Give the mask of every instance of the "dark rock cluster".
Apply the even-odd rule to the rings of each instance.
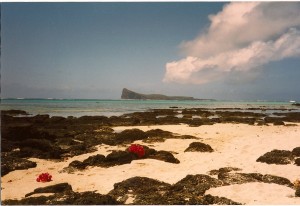
[[[293,184],[288,179],[268,174],[264,175],[257,173],[232,173],[240,169],[236,168],[227,167],[211,171],[210,174],[215,175],[219,175],[217,179],[210,176],[202,174],[188,175],[173,185],[153,179],[145,177],[133,177],[114,184],[114,189],[105,195],[89,191],[90,192],[77,193],[73,191],[71,186],[67,183],[63,183],[35,189],[34,191],[29,193],[22,200],[6,200],[2,202],[4,205],[8,205],[12,204],[16,205],[25,204],[40,205],[49,204],[82,204],[86,205],[113,204],[128,204],[127,200],[132,196],[132,202],[129,204],[146,205],[181,205],[186,204],[203,205],[218,204],[233,205],[242,204],[223,197],[219,197],[205,194],[208,189],[218,187],[234,184],[242,184],[250,182],[255,182],[272,183],[294,188]],[[38,194],[41,193],[55,193],[49,196],[30,197],[34,194]],[[299,189],[295,188],[295,195],[299,197]]]
[[[88,166],[99,167],[110,167],[118,165],[127,164],[131,163],[134,159],[135,160],[139,159],[137,155],[126,150],[127,151],[122,151],[118,150],[120,151],[113,151],[105,157],[104,155],[99,154],[92,156],[91,156],[84,160],[82,162],[77,160],[73,161],[69,164],[68,168],[64,168],[64,171],[71,172],[84,169]],[[173,156],[173,154],[167,151],[157,151],[146,146],[143,146],[145,150],[145,156],[142,158],[146,158],[155,159],[171,163],[177,164],[181,162]]]
[[[96,151],[95,146],[100,144],[117,145],[129,144],[137,140],[142,140],[147,143],[164,141],[169,138],[196,138],[191,136],[177,136],[169,132],[161,130],[151,130],[146,132],[136,129],[125,130],[119,133],[115,133],[111,126],[110,122],[114,122],[118,125],[132,125],[130,118],[120,117],[114,117],[110,118],[98,116],[89,117],[85,116],[78,118],[70,117],[66,118],[60,117],[49,117],[49,115],[26,116],[27,112],[16,110],[11,110],[1,113],[1,154],[2,158],[1,165],[1,176],[6,175],[7,173],[16,169],[24,169],[34,167],[36,164],[25,159],[33,157],[44,159],[54,159],[61,160],[66,157],[70,157]],[[151,153],[151,158],[172,162],[174,163],[178,161],[172,155],[162,151],[157,151]],[[109,156],[108,158],[113,158],[115,153]],[[114,118],[117,121],[109,121]],[[10,165],[6,162],[14,162]],[[17,115],[26,115],[24,116],[15,116]]]
[[[283,150],[277,150],[277,149],[270,151],[272,152],[267,152],[267,153],[261,156],[257,159],[257,162],[261,162],[269,164],[279,164],[283,165],[287,164],[291,164],[294,162],[295,165],[300,166],[299,158],[300,156],[300,147],[297,147],[292,150],[293,151]]]
[[[3,153],[1,157],[1,175],[3,176],[7,174],[12,171],[17,170],[22,170],[30,168],[33,168],[37,166],[38,165],[34,162],[30,161],[26,159],[20,158],[16,158],[10,155],[10,153]]]
[[[20,200],[8,200],[2,201],[2,205],[114,205],[121,203],[109,195],[104,195],[97,193],[91,191],[87,192],[78,193],[73,191],[71,186],[67,183],[62,183],[54,185],[35,189],[33,192],[27,194],[26,197]],[[48,196],[30,197],[31,195],[40,193],[55,193],[52,195]]]
[[[218,180],[205,175],[188,175],[183,179],[173,185],[172,185],[159,181],[150,178],[142,177],[134,177],[123,181],[114,185],[114,189],[108,193],[110,195],[116,198],[123,204],[125,203],[129,196],[129,195],[134,196],[133,204],[144,205],[162,205],[160,204],[169,205],[198,204],[198,205],[206,204],[204,205],[213,204],[241,204],[223,197],[219,197],[208,195],[204,195],[206,190],[212,187],[222,186],[222,182]]]

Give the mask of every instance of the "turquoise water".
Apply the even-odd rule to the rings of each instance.
[[[252,102],[216,101],[186,101],[164,100],[110,100],[88,99],[1,99],[1,110],[17,109],[26,111],[32,115],[41,114],[48,114],[51,116],[65,116],[63,117],[72,116],[77,117],[87,115],[102,115],[106,116],[121,115],[126,113],[130,113],[138,111],[145,111],[151,109],[166,109],[171,107],[186,108],[204,108],[208,109],[223,108],[256,108],[263,107],[277,109],[300,109],[287,102]]]

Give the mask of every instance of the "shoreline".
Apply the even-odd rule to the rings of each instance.
[[[173,191],[173,187],[183,183],[186,177],[193,178],[213,178],[218,184],[210,183],[202,195],[196,197],[196,202],[189,202],[195,204],[213,195],[213,202],[205,202],[211,204],[217,201],[229,204],[229,200],[244,204],[300,204],[300,197],[295,197],[295,188],[292,184],[295,180],[300,179],[299,166],[295,165],[296,156],[288,164],[271,164],[256,161],[259,157],[273,150],[291,151],[299,146],[300,122],[296,121],[288,122],[284,121],[282,125],[277,125],[273,123],[260,124],[251,124],[228,122],[214,123],[195,125],[188,124],[140,125],[129,125],[107,126],[99,124],[100,119],[92,118],[79,124],[81,128],[68,128],[69,132],[59,129],[57,125],[64,127],[64,119],[60,119],[57,124],[49,121],[50,117],[45,117],[38,122],[31,123],[30,133],[34,133],[32,124],[39,129],[49,125],[37,133],[49,139],[61,134],[57,141],[50,144],[54,147],[59,141],[63,146],[68,146],[73,150],[56,160],[49,160],[39,153],[31,153],[31,157],[24,158],[36,163],[37,167],[12,171],[2,177],[2,188],[1,197],[2,201],[10,199],[24,200],[25,195],[40,187],[44,187],[64,183],[71,184],[73,192],[77,194],[89,191],[94,191],[98,194],[107,195],[113,197],[122,204],[152,204],[152,193],[139,194],[134,188],[121,196],[114,184],[128,181],[133,178],[142,177],[153,179],[164,183],[168,189],[160,192],[162,204],[177,204],[191,201],[194,197],[190,196],[193,192],[180,191],[180,195]],[[70,163],[75,160],[82,162],[91,156],[100,155],[109,156],[114,150],[125,151],[132,144],[139,144],[155,150],[157,154],[161,151],[169,152],[174,158],[180,160],[178,164],[167,162],[160,156],[138,159],[134,159],[129,163],[104,166],[89,165],[82,169],[74,168],[70,171]],[[210,145],[214,152],[185,152],[192,142],[199,142]],[[90,138],[96,138],[81,153],[71,146],[75,139],[79,143],[85,142]],[[45,183],[35,182],[37,175],[43,172],[49,172],[53,177],[53,181]],[[21,125],[25,118],[21,122],[5,117],[4,128]],[[133,139],[126,139],[121,143],[111,142],[109,138],[130,138],[136,135],[141,135],[141,138]],[[55,192],[43,194],[35,194],[29,198],[42,195],[60,195]],[[165,115],[173,112],[163,110],[155,114]],[[151,136],[149,131],[156,132],[156,136]],[[10,137],[10,133],[4,133],[4,137]],[[236,113],[231,113],[231,118],[236,117]],[[130,132],[128,136],[124,136],[126,130]],[[217,199],[216,195],[228,199]],[[66,134],[70,135],[67,142],[66,142]],[[272,194],[272,188],[277,189]],[[143,200],[149,202],[141,202],[141,196]],[[45,136],[47,130],[49,137]],[[147,112],[144,117],[149,116]],[[74,133],[72,137],[70,130]],[[104,144],[105,139],[108,144]],[[260,192],[255,192],[254,188]]]

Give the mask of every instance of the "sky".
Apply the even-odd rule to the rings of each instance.
[[[300,100],[300,2],[191,2],[187,3],[173,2],[146,2],[118,3],[114,2],[74,3],[19,3],[7,2],[1,4],[1,98],[75,98],[120,99],[123,87],[144,94],[158,93],[168,95],[178,95],[221,100],[266,100],[279,101]]]

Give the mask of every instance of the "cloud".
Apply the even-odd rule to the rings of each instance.
[[[300,2],[239,2],[235,2],[226,5],[218,14],[208,16],[211,22],[210,26],[206,32],[201,34],[193,40],[184,42],[180,45],[181,49],[187,57],[180,60],[167,63],[165,76],[163,82],[170,82],[201,84],[211,82],[225,77],[232,73],[243,73],[256,72],[261,66],[273,61],[278,61],[287,58],[300,56]]]

